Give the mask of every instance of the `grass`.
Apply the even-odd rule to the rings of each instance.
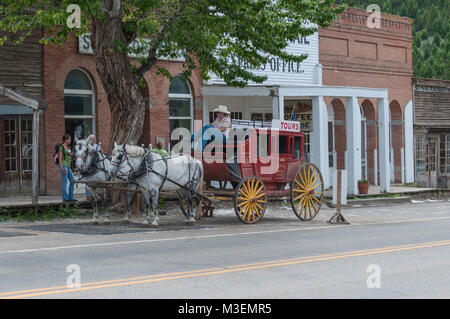
[[[13,221],[17,222],[21,222],[50,221],[57,219],[67,219],[74,218],[79,216],[79,206],[75,204],[74,206],[66,206],[60,205],[56,210],[52,207],[45,207],[36,214],[33,208],[26,211],[15,211],[7,210],[6,212],[0,213],[0,222]]]

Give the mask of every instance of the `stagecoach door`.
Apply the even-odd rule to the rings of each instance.
[[[21,115],[19,116],[6,116],[1,118],[0,135],[0,145],[3,155],[0,159],[2,162],[0,165],[0,191],[4,194],[10,194],[31,193],[32,165],[32,117],[27,115]]]

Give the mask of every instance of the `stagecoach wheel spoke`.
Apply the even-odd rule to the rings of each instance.
[[[313,219],[318,213],[321,207],[323,201],[324,187],[323,178],[321,173],[317,166],[311,163],[303,163],[298,169],[291,183],[291,191],[290,198],[292,207],[295,214],[301,221],[308,221]]]
[[[253,224],[260,220],[263,216],[267,206],[267,193],[263,182],[257,176],[247,176],[239,184],[235,192],[234,203],[235,213],[240,221],[247,224]]]

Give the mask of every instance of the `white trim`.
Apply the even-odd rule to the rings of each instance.
[[[378,100],[378,136],[379,160],[380,182],[380,189],[381,193],[386,193],[390,191],[390,179],[389,156],[389,102],[387,98]]]
[[[201,86],[201,92],[204,97],[207,96],[270,96],[276,87],[249,87],[241,88],[222,86]]]
[[[349,97],[346,102],[346,131],[347,153],[346,167],[348,179],[347,188],[348,186],[348,194],[358,194],[358,181],[361,177],[361,168],[362,170],[361,161],[361,108],[356,97]]]
[[[194,112],[193,101],[192,90],[188,81],[183,80],[187,85],[189,89],[190,94],[185,94],[169,93],[169,114],[170,114],[170,100],[172,99],[177,100],[189,100],[190,104],[190,116],[188,117],[184,116],[180,117],[172,117],[169,115],[169,122],[171,121],[170,120],[190,120],[190,125],[191,133],[193,133],[194,129]],[[171,132],[169,132],[169,143],[170,145],[171,136]],[[170,128],[170,124],[169,124],[169,128]]]
[[[277,91],[279,96],[292,97],[308,97],[317,96],[340,97],[353,97],[376,98],[388,98],[388,89],[381,89],[357,87],[329,86],[297,86],[293,87],[285,86],[280,87],[276,86],[263,86],[239,88],[214,85],[205,85],[201,87],[202,96],[273,96]]]
[[[192,98],[192,94],[174,94],[170,93],[169,96],[169,98],[172,98],[177,99],[175,98],[183,99]]]
[[[406,106],[404,112],[404,131],[405,137],[404,135],[405,141],[405,175],[406,183],[410,183],[414,182],[414,144],[413,121],[413,101],[409,101]]]
[[[91,90],[82,90],[68,89],[64,89],[64,95],[77,96],[81,96],[85,95],[86,96],[90,96],[93,94],[95,94],[95,92]]]
[[[75,115],[65,115],[64,118],[67,119],[92,119],[96,117],[93,115],[79,115],[81,116]]]

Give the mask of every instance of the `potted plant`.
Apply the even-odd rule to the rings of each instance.
[[[365,179],[362,179],[358,181],[358,188],[359,194],[368,194],[369,185],[369,181]]]

